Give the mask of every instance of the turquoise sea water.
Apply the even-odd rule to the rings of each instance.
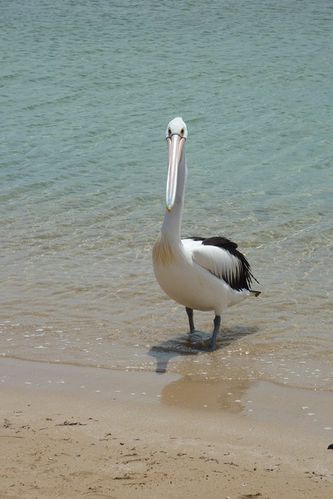
[[[163,216],[166,173],[165,127],[170,119],[180,114],[188,124],[187,154],[189,171],[183,229],[183,235],[223,235],[235,240],[251,261],[254,273],[261,283],[262,297],[230,309],[222,320],[225,341],[217,352],[195,356],[205,376],[226,376],[237,368],[240,377],[268,379],[280,383],[331,391],[333,384],[332,256],[333,114],[333,3],[329,0],[286,0],[157,2],[41,0],[0,2],[1,46],[0,84],[1,88],[0,203],[1,226],[0,353],[5,356],[131,369],[155,369],[157,348],[188,330],[184,310],[164,297],[153,277],[150,249],[158,234]],[[194,357],[181,357],[170,351],[169,370],[185,371]],[[197,314],[199,328],[210,331],[211,314]]]

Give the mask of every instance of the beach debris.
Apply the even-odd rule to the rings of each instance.
[[[6,418],[5,418],[3,423],[3,427],[7,429],[7,428],[11,428],[9,427],[13,424]]]
[[[329,450],[333,450],[333,443],[329,445],[327,449]]]
[[[325,475],[320,473],[318,473],[314,471],[306,471],[305,474],[308,478],[313,479],[314,479],[315,482],[318,482],[318,477],[320,480],[324,480],[322,479],[325,478]]]
[[[62,423],[60,423],[55,426],[70,426],[83,425],[87,425],[84,423],[82,423],[78,421],[70,421],[66,420]]]

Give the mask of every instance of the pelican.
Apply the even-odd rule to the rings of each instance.
[[[237,248],[237,244],[226,238],[218,236],[206,238],[200,237],[181,239],[181,226],[184,203],[184,196],[187,168],[185,157],[185,146],[188,134],[187,127],[182,118],[177,117],[168,124],[166,132],[166,139],[168,146],[168,168],[166,192],[166,209],[160,235],[153,248],[152,254],[154,271],[157,281],[164,292],[172,299],[185,307],[189,323],[190,335],[195,332],[193,310],[208,311],[214,311],[213,332],[208,344],[208,349],[215,350],[217,337],[220,330],[222,313],[229,307],[240,302],[251,295],[258,296],[260,292],[251,289],[252,280],[256,280],[251,272],[250,265],[246,258]]]

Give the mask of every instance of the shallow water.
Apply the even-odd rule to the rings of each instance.
[[[333,7],[330,1],[216,1],[206,5],[193,2],[180,3],[63,1],[25,2],[0,2],[2,44],[0,74],[2,119],[0,232],[2,255],[0,294],[0,355],[11,357],[102,366],[127,370],[169,370],[185,375],[194,370],[204,379],[255,379],[319,390],[333,389],[332,286],[332,94]],[[188,326],[183,309],[165,298],[155,281],[151,264],[151,248],[163,219],[166,166],[164,131],[168,120],[181,113],[190,128],[187,149],[189,172],[183,230],[183,235],[223,235],[236,240],[247,255],[261,284],[262,296],[228,310],[223,319],[221,347],[213,355],[189,347],[184,337]],[[211,314],[197,314],[197,327],[205,332],[211,329]]]

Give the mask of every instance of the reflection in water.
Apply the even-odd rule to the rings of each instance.
[[[220,410],[224,409],[233,412],[240,412],[243,407],[240,401],[252,382],[248,379],[239,377],[239,375],[232,379],[205,379],[200,375],[187,375],[181,379],[170,383],[162,390],[161,397],[161,401],[165,404],[183,408],[199,409]]]

